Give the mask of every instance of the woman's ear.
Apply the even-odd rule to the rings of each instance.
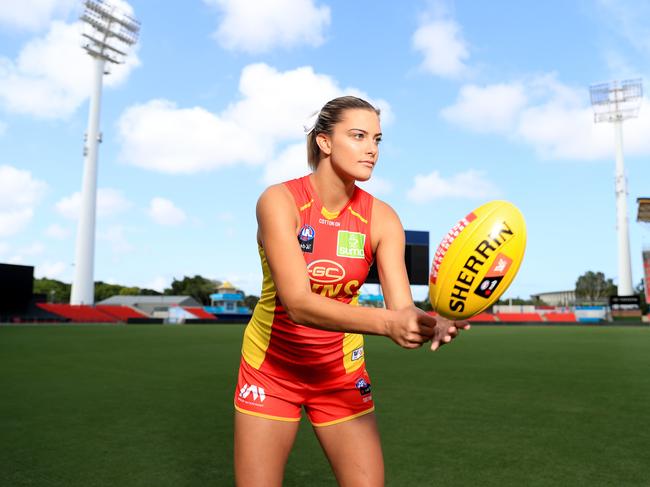
[[[325,133],[319,133],[316,137],[316,142],[322,153],[327,156],[331,155],[331,141],[329,135]]]

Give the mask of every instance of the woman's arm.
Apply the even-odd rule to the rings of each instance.
[[[388,309],[400,310],[411,309],[420,314],[430,316],[414,306],[404,259],[405,247],[405,236],[402,224],[394,210],[382,201],[374,199],[371,234],[375,251],[375,259],[386,305]],[[470,325],[466,322],[453,322],[440,317],[433,319],[436,323],[435,328],[431,337],[432,343],[431,347],[433,351],[447,343],[457,336],[459,329],[467,329]]]
[[[293,199],[288,189],[281,184],[268,188],[259,198],[257,206],[258,238],[264,249],[278,296],[292,321],[308,326],[335,331],[382,335],[387,336],[401,346],[407,348],[416,348],[431,338],[436,320],[427,315],[423,316],[412,307],[388,310],[353,306],[311,292],[309,278],[304,259],[296,238],[299,221]]]

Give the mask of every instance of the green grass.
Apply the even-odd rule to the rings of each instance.
[[[650,415],[650,327],[475,327],[452,345],[435,353],[402,350],[384,338],[367,337],[366,351],[386,460],[387,486],[615,486],[650,485]],[[189,326],[66,326],[0,327],[0,486],[232,486],[232,401],[243,326]],[[308,424],[304,422],[287,467],[285,486],[334,486],[336,482]]]

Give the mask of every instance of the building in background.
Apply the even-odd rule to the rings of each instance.
[[[229,322],[245,322],[249,320],[252,314],[251,310],[245,303],[245,293],[234,287],[230,282],[226,281],[218,287],[216,293],[210,295],[211,305],[204,308],[208,312],[214,314],[220,321]]]

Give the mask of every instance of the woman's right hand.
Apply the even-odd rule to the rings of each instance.
[[[420,347],[425,343],[431,340],[434,335],[437,322],[436,318],[428,314],[419,308],[413,306],[402,309],[389,311],[392,315],[387,322],[386,327],[386,335],[397,344],[403,348],[412,349]]]

